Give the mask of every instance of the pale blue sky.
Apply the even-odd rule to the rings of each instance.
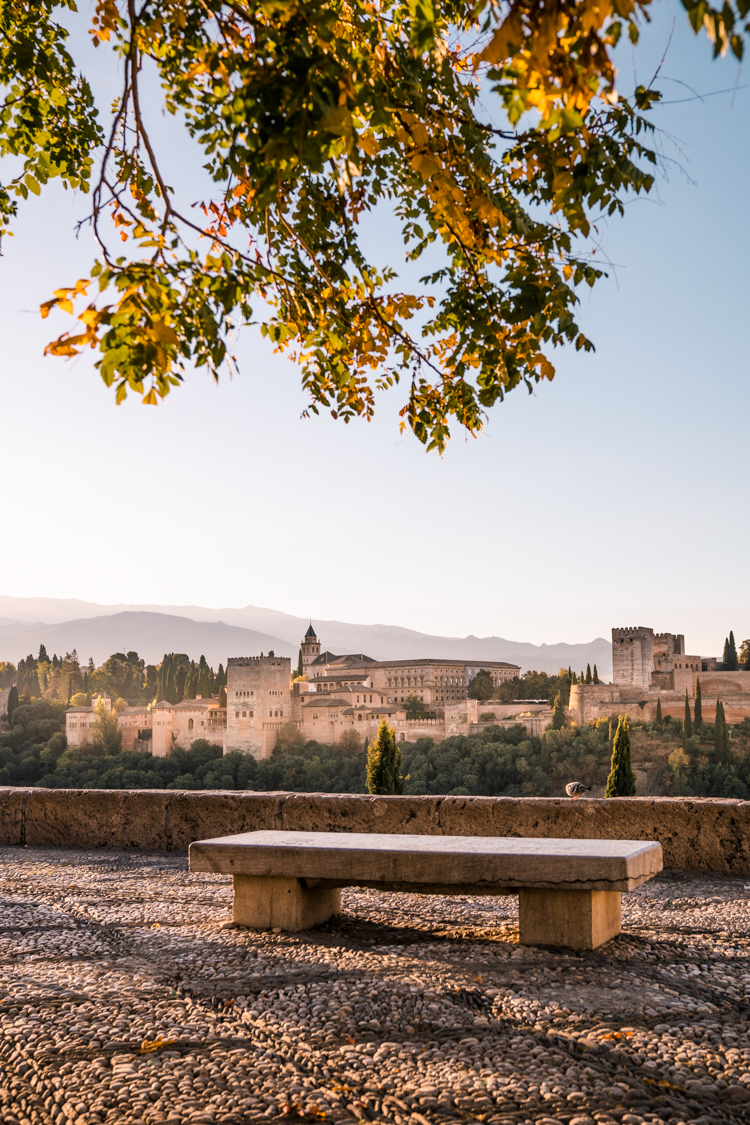
[[[679,142],[684,174],[676,168],[648,200],[631,203],[625,217],[602,228],[603,247],[618,269],[583,301],[582,322],[598,347],[594,357],[557,353],[557,379],[530,396],[520,388],[492,412],[487,430],[477,441],[456,435],[442,461],[398,430],[397,411],[405,396],[398,389],[379,399],[377,421],[344,426],[325,417],[303,421],[298,371],[249,331],[240,340],[241,375],[216,387],[200,372],[158,409],[131,402],[118,409],[85,356],[73,364],[41,357],[50,329],[35,313],[40,302],[85,273],[92,257],[88,238],[74,239],[73,222],[85,214],[86,201],[55,189],[26,206],[0,261],[3,358],[0,367],[1,444],[4,481],[0,593],[80,598],[93,601],[263,605],[320,618],[396,623],[434,633],[496,635],[537,642],[584,641],[622,624],[685,632],[689,650],[716,654],[730,627],[739,640],[750,634],[748,579],[747,437],[750,408],[748,365],[750,98],[734,60],[711,61],[708,43],[693,38],[677,0],[662,0],[635,56],[639,82],[651,75],[677,20],[663,74],[705,93],[739,85],[736,92],[659,108],[653,118]],[[625,52],[619,85],[625,93],[632,87],[632,62]],[[669,99],[691,97],[676,81],[663,84]]]

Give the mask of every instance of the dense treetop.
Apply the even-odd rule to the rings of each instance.
[[[403,379],[409,387],[400,418],[428,447],[443,448],[453,422],[477,432],[488,409],[514,387],[553,377],[552,351],[558,346],[593,347],[576,320],[577,291],[602,277],[590,240],[596,217],[622,213],[627,197],[650,190],[657,161],[650,110],[660,98],[657,83],[625,93],[617,87],[613,53],[623,33],[636,43],[651,0],[471,0],[200,0],[97,0],[91,32],[96,45],[119,56],[123,88],[110,110],[96,106],[90,85],[69,52],[62,22],[76,19],[74,0],[8,0],[0,8],[0,80],[7,94],[0,120],[0,153],[19,158],[0,192],[0,230],[8,230],[19,200],[38,194],[52,177],[91,195],[91,220],[100,251],[89,275],[56,289],[41,311],[75,313],[80,326],[49,344],[48,352],[69,357],[93,347],[101,375],[120,403],[130,390],[154,405],[198,365],[215,375],[232,358],[227,345],[236,324],[259,321],[266,336],[300,363],[310,411],[329,409],[335,418],[371,417],[377,390]],[[143,95],[143,72],[158,76],[166,108],[189,134],[214,186],[206,198],[180,209],[181,192],[166,181],[149,125],[154,108]],[[396,215],[407,261],[424,263],[421,282],[402,287],[393,268],[375,264],[362,248],[361,219],[383,205]],[[694,30],[707,32],[717,53],[741,55],[749,0],[727,0],[720,9],[705,0],[682,0]]]

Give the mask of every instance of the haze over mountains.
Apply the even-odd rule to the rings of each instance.
[[[218,609],[197,606],[101,605],[73,599],[17,598],[0,595],[0,659],[16,661],[44,645],[50,654],[76,650],[83,663],[91,656],[98,665],[113,652],[135,650],[151,664],[160,661],[166,651],[185,652],[195,659],[202,653],[214,668],[231,656],[251,656],[270,651],[296,659],[301,639],[309,623],[307,619],[266,608],[252,606]],[[378,660],[437,657],[511,661],[527,668],[552,673],[567,665],[578,671],[596,663],[601,678],[611,679],[611,643],[602,637],[583,644],[532,644],[495,637],[445,637],[429,635],[395,625],[365,625],[315,619],[313,623],[324,648],[338,654],[362,652]]]

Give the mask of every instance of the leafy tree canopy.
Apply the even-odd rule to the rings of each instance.
[[[89,275],[55,290],[41,313],[59,309],[79,317],[79,327],[50,343],[48,353],[69,357],[93,347],[101,376],[121,403],[130,390],[155,405],[197,365],[218,377],[236,324],[257,321],[275,346],[298,359],[311,412],[329,409],[335,418],[372,417],[375,392],[404,378],[410,388],[400,418],[428,448],[442,449],[455,422],[477,433],[488,409],[514,387],[554,377],[550,353],[556,346],[593,347],[576,322],[577,291],[602,277],[588,241],[596,217],[622,213],[628,197],[651,190],[656,159],[649,111],[660,98],[657,88],[638,86],[629,98],[616,89],[613,52],[624,31],[636,43],[651,0],[577,0],[553,5],[540,0],[442,0],[295,0],[281,4],[236,0],[96,0],[91,33],[95,44],[118,55],[123,86],[107,117],[96,108],[90,85],[74,64],[60,17],[72,23],[75,0],[7,0],[0,10],[0,81],[9,93],[0,122],[0,153],[17,156],[17,172],[0,190],[0,232],[8,229],[18,204],[57,176],[73,190],[92,191],[91,220],[100,251]],[[158,76],[166,105],[201,152],[214,189],[198,206],[182,208],[148,129],[154,107],[143,89],[143,73]],[[360,220],[382,204],[396,212],[407,260],[418,263],[433,246],[442,252],[417,285],[402,289],[392,268],[379,268],[363,250]],[[695,32],[705,28],[717,53],[742,54],[748,0],[682,0]]]
[[[487,669],[480,669],[468,684],[467,693],[468,698],[480,700],[486,700],[493,699],[496,693],[491,674]]]

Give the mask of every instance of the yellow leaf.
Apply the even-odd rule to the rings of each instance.
[[[372,132],[368,131],[359,137],[359,145],[368,156],[373,156],[379,151],[380,147],[376,138]]]
[[[152,387],[148,394],[144,396],[142,402],[146,405],[158,405],[157,395],[156,397],[155,389]]]
[[[433,175],[441,170],[441,168],[437,161],[429,154],[419,154],[411,158],[411,165],[422,177],[424,181],[429,180]]]
[[[523,41],[523,34],[520,15],[516,12],[512,12],[503,22],[496,32],[488,45],[478,57],[480,61],[484,61],[492,64],[504,61],[513,55]]]
[[[175,330],[162,321],[155,321],[148,332],[153,339],[160,343],[168,345],[176,345],[179,341]]]
[[[153,1052],[172,1045],[177,1040],[171,1039],[165,1040],[160,1035],[154,1041],[144,1040],[141,1045],[140,1050],[141,1054]]]

